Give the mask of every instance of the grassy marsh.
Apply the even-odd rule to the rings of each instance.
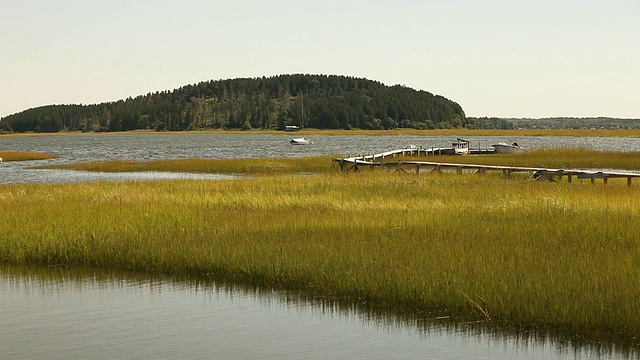
[[[368,135],[372,136],[379,135],[408,135],[431,136],[448,136],[452,138],[470,136],[564,136],[587,137],[640,137],[640,130],[632,129],[599,129],[595,130],[587,129],[544,129],[498,130],[476,129],[461,129],[440,129],[428,130],[406,129],[382,130],[323,130],[305,129],[305,133],[312,135]],[[282,134],[289,134],[291,133],[275,132]]]
[[[396,173],[366,172],[358,174],[323,174],[311,177],[264,177],[216,182],[196,180],[52,185],[0,185],[0,259],[10,263],[75,264],[179,273],[196,273],[246,283],[301,290],[328,298],[339,298],[386,308],[415,312],[430,311],[462,321],[481,321],[596,338],[601,335],[617,340],[635,341],[640,334],[640,217],[639,188],[613,184],[606,186],[523,181],[518,178],[505,179],[498,175],[442,175],[420,176]]]
[[[372,130],[354,129],[350,130],[334,129],[321,129],[305,128],[305,134],[310,135],[367,135],[371,136],[384,135],[408,135],[431,136],[449,136],[455,138],[461,136],[562,136],[589,137],[640,137],[640,130],[634,129],[521,129],[506,130],[472,129],[459,128],[455,129],[441,129],[421,130],[410,128],[400,128],[389,130]],[[274,130],[255,129],[253,130],[213,130],[191,131],[194,133],[209,133],[220,134],[237,133],[241,134],[254,133],[267,133],[277,135],[282,135],[291,136],[293,133]],[[136,133],[145,133],[154,134],[159,132],[151,131],[133,131]],[[186,133],[184,132],[160,132],[163,133]]]
[[[114,160],[98,162],[77,163],[60,165],[42,166],[37,168],[77,170],[105,172],[165,171],[174,172],[239,174],[254,175],[269,175],[311,173],[325,173],[333,170],[331,156],[317,156],[319,157],[296,158],[277,158],[237,159],[188,159],[151,161],[147,162]]]
[[[467,129],[462,128],[456,129],[442,129],[422,130],[407,128],[402,128],[390,130],[370,130],[354,129],[350,130],[332,129],[321,129],[305,128],[305,134],[310,135],[367,135],[371,136],[382,135],[408,135],[431,136],[449,136],[453,138],[468,136],[564,136],[587,137],[640,137],[640,130],[636,129],[516,129],[511,130]],[[212,130],[180,131],[135,130],[123,132],[98,132],[90,134],[104,136],[126,133],[143,134],[183,134],[187,133],[208,134],[268,134],[289,136],[293,133],[283,131],[262,129],[244,130],[210,129]],[[47,136],[59,136],[79,134],[84,133],[71,131],[70,132],[48,133],[12,133],[0,134],[4,137]]]
[[[77,170],[109,172],[162,171],[206,173],[223,173],[257,175],[271,175],[305,173],[328,173],[336,170],[330,156],[320,156],[316,157],[275,159],[230,159],[226,160],[208,159],[192,159],[166,160],[145,162],[117,160],[45,166],[39,168]],[[609,152],[584,149],[542,149],[523,153],[463,156],[398,157],[391,159],[387,158],[385,162],[393,162],[399,160],[413,160],[494,165],[519,166],[558,168],[582,168],[640,170],[640,152]]]
[[[455,157],[447,156],[433,156],[426,159],[429,161],[444,162],[467,163],[493,165],[558,168],[600,168],[634,170],[640,170],[640,152],[625,152],[603,151],[576,148],[574,149],[542,149],[517,153],[507,154],[500,154],[465,156],[459,156]],[[424,156],[421,160],[425,160]]]
[[[5,161],[20,161],[39,160],[43,160],[55,158],[55,156],[47,154],[40,153],[34,152],[27,152],[5,151],[0,151],[0,157]]]

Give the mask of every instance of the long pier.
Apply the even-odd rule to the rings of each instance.
[[[363,168],[373,169],[379,167],[405,172],[413,172],[417,174],[426,173],[440,173],[445,171],[454,172],[459,174],[466,173],[483,174],[489,171],[501,171],[507,176],[513,173],[531,173],[531,178],[535,180],[554,178],[560,178],[566,177],[570,184],[574,178],[581,179],[588,179],[594,184],[596,179],[602,179],[606,185],[609,179],[618,178],[627,178],[627,186],[631,186],[633,178],[640,178],[640,173],[620,171],[598,171],[579,169],[560,169],[533,167],[526,167],[457,163],[422,161],[386,161],[385,158],[391,157],[404,156],[434,155],[441,151],[443,154],[450,153],[452,149],[439,148],[435,149],[428,149],[412,147],[411,148],[389,151],[384,153],[343,158],[334,158],[333,162],[338,164],[342,171],[352,171],[356,172]]]
[[[393,150],[377,154],[358,155],[356,156],[349,155],[345,160],[356,161],[356,160],[374,162],[377,160],[384,162],[385,158],[392,157],[394,158],[400,156],[418,156],[451,155],[455,155],[455,151],[453,148],[441,147],[432,147],[428,148],[412,146],[408,148]],[[492,149],[484,149],[479,148],[475,149],[469,149],[469,154],[473,154],[477,155],[484,154],[492,154],[496,151]]]

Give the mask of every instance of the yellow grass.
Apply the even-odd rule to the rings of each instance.
[[[640,137],[640,130],[631,129],[627,130],[601,129],[594,130],[582,129],[546,129],[534,130],[530,129],[526,130],[495,130],[465,129],[454,129],[423,130],[411,129],[377,130],[325,130],[305,129],[305,134],[316,135],[408,135],[431,136],[447,136],[452,138],[470,136],[564,136],[587,137]],[[291,134],[281,132],[281,134]]]
[[[214,173],[262,175],[314,173],[330,172],[334,171],[330,155],[317,157],[297,158],[282,158],[278,159],[272,158],[244,159],[195,159],[161,160],[146,162],[112,160],[108,161],[79,163],[58,165],[51,165],[36,167],[42,169],[60,169],[105,172],[127,172],[150,171],[186,172],[195,173]]]
[[[579,149],[542,149],[517,153],[507,154],[500,154],[465,156],[435,156],[416,158],[412,158],[418,160],[439,162],[494,165],[533,167],[539,167],[565,169],[613,169],[640,170],[640,152],[627,152],[599,151],[577,148]]]
[[[637,186],[527,182],[519,178],[506,179],[491,175],[438,175],[420,176],[398,173],[368,172],[357,174],[329,174],[307,177],[265,177],[228,181],[172,181],[50,185],[0,185],[0,259],[9,263],[78,264],[106,267],[197,274],[258,285],[301,290],[327,298],[342,299],[400,311],[433,312],[462,321],[482,321],[594,338],[601,336],[618,341],[632,341],[640,335],[640,199]]]
[[[26,152],[4,151],[0,151],[0,158],[7,162],[10,161],[19,161],[38,160],[42,160],[55,158],[55,156],[47,154],[40,153],[34,152]]]
[[[201,173],[223,173],[257,175],[266,175],[333,172],[337,170],[329,155],[316,157],[276,159],[272,158],[254,159],[229,159],[225,160],[205,159],[192,159],[166,160],[146,162],[123,161],[119,160],[42,166],[37,168],[79,170],[109,172],[156,171],[190,172]],[[609,152],[583,149],[542,149],[523,153],[470,156],[443,156],[401,157],[389,159],[384,159],[386,163],[404,160],[416,160],[455,163],[470,163],[474,164],[553,168],[576,169],[607,169],[640,170],[640,152]]]
[[[306,135],[346,135],[350,136],[365,135],[406,135],[459,137],[470,136],[565,136],[588,137],[640,137],[640,130],[636,129],[544,129],[508,130],[464,129],[465,128],[453,129],[419,130],[415,129],[373,130],[362,130],[358,129],[350,130],[330,129],[322,130],[309,128],[304,130]],[[132,133],[141,134],[185,134],[189,133],[206,134],[268,134],[290,136],[295,133],[273,130],[256,129],[252,130],[231,130],[213,129],[211,130],[177,131],[167,131],[139,130],[123,132],[101,132],[92,134],[106,136],[114,134]],[[82,132],[61,132],[59,133],[21,133],[1,134],[1,136],[56,136],[78,134]]]

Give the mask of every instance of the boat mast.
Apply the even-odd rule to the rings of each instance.
[[[303,94],[301,94],[301,131],[304,132],[304,103]]]

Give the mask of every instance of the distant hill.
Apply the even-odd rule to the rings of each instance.
[[[0,119],[0,129],[17,132],[102,131],[121,131],[141,129],[169,130],[222,129],[283,129],[288,125],[300,125],[304,115],[304,127],[322,129],[375,129],[416,128],[421,129],[475,127],[475,122],[468,120],[460,105],[444,97],[398,85],[387,86],[379,82],[361,78],[330,75],[304,75],[299,74],[257,78],[244,78],[209,81],[181,87],[171,91],[156,92],[124,100],[91,105],[52,105],[30,109]]]
[[[640,129],[640,119],[625,119],[605,117],[586,117],[582,118],[568,117],[538,118],[540,119],[522,118],[507,118],[484,117],[480,118],[468,118],[472,121],[476,121],[479,129]]]

